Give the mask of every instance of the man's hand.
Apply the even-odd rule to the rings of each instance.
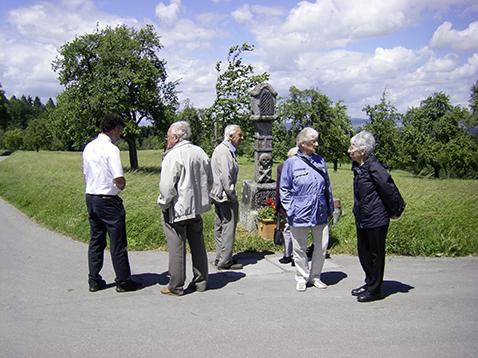
[[[126,181],[124,177],[119,177],[114,179],[114,183],[117,188],[121,190],[125,190],[124,189],[126,185]]]

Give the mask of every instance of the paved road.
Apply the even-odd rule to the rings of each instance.
[[[217,272],[210,267],[210,289],[203,293],[191,293],[179,298],[160,295],[160,286],[167,283],[167,253],[158,251],[132,252],[130,258],[135,277],[147,286],[142,291],[117,294],[113,288],[90,294],[87,289],[86,245],[50,231],[35,224],[0,198],[0,357],[13,357],[253,357],[478,357],[478,258],[425,258],[391,257],[387,258],[384,290],[387,296],[384,300],[366,304],[357,303],[348,293],[361,282],[363,276],[356,257],[334,256],[326,262],[323,280],[331,286],[325,290],[310,288],[304,293],[296,292],[292,270],[277,263],[278,255],[245,255],[241,258],[248,264],[242,272]],[[111,283],[114,277],[109,259],[105,261],[104,277]]]

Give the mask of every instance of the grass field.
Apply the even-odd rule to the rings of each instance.
[[[416,178],[405,172],[395,170],[392,174],[407,203],[407,208],[401,220],[391,223],[387,241],[387,250],[389,254],[436,256],[478,255],[478,180],[440,180]],[[61,152],[16,152],[7,159],[0,162],[0,195],[36,221],[52,229],[82,241],[87,241],[89,230],[83,192],[84,185],[81,167],[81,153]],[[127,187],[122,195],[127,214],[127,226],[129,246],[131,250],[166,249],[166,244],[160,222],[160,212],[155,202],[158,194],[159,172],[161,153],[157,151],[139,151],[140,170],[132,172],[125,166]],[[350,163],[342,165],[337,172],[329,171],[335,197],[341,198],[344,215],[331,233],[331,253],[356,254],[355,229],[352,212],[353,196]],[[282,251],[278,247],[239,226],[235,251]],[[214,251],[213,226],[214,214],[212,210],[204,215],[204,233],[208,251]],[[243,180],[253,178],[254,164],[251,160],[240,158],[239,192]],[[128,152],[122,152],[122,164],[128,163]]]

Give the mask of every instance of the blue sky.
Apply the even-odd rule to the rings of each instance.
[[[478,3],[474,0],[321,0],[314,1],[260,0],[66,0],[46,1],[24,0],[2,0],[0,4],[0,82],[8,97],[22,94],[41,97],[43,102],[63,91],[50,65],[62,44],[86,33],[94,32],[96,26],[114,26],[122,24],[139,28],[147,24],[154,24],[164,46],[159,55],[167,60],[167,69],[170,80],[180,80],[180,101],[188,100],[196,107],[209,107],[214,100],[216,79],[215,62],[226,59],[228,47],[245,42],[255,45],[255,51],[245,55],[244,60],[254,65],[257,72],[267,71],[271,75],[270,83],[282,96],[286,96],[291,85],[302,89],[315,87],[334,101],[343,100],[351,117],[366,117],[362,109],[366,104],[377,104],[383,91],[387,90],[391,102],[402,112],[434,93],[442,90],[449,95],[453,104],[467,106],[471,87],[478,78]]]

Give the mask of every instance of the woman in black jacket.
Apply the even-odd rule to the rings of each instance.
[[[365,285],[352,290],[351,294],[360,302],[368,302],[377,300],[382,298],[381,287],[383,280],[385,261],[385,241],[390,219],[388,208],[393,207],[393,198],[396,188],[387,170],[377,159],[373,153],[375,146],[375,140],[372,134],[365,130],[352,137],[348,153],[353,162],[352,168],[354,175],[354,206],[353,210],[356,222],[358,255],[362,267],[365,273]]]

